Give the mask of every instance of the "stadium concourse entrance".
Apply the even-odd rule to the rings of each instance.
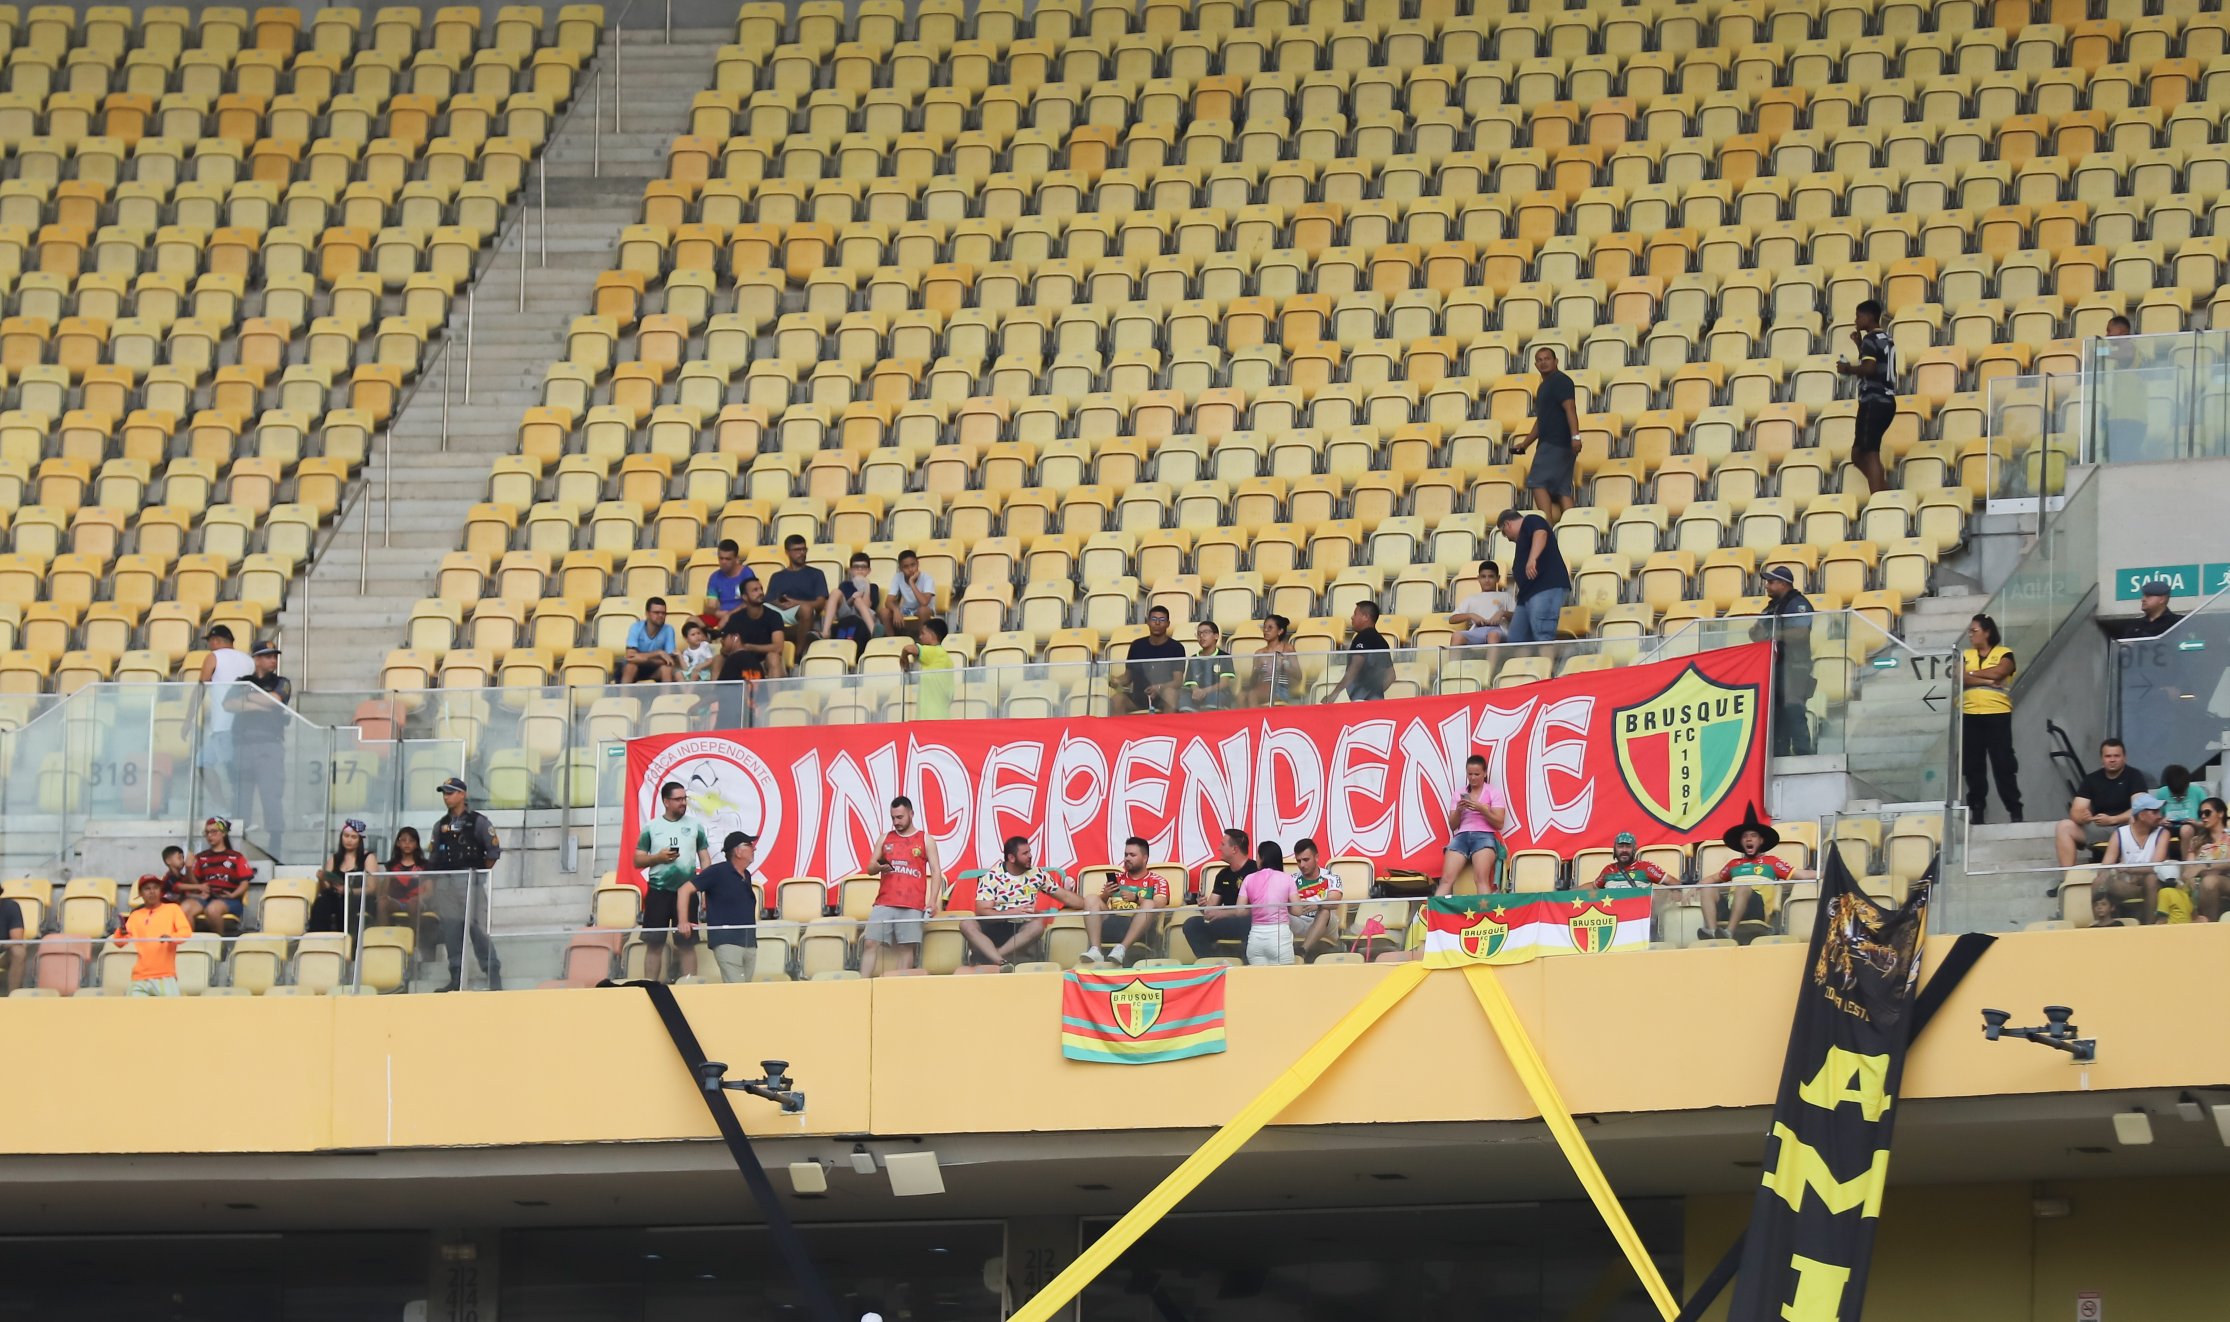
[[[13,1236],[0,1241],[0,1322],[62,1318],[178,1322],[700,1322],[795,1322],[806,1317],[803,1299],[758,1226],[627,1226],[518,1229],[475,1236],[488,1252],[467,1259],[423,1232],[82,1237]],[[1638,1322],[1656,1316],[1598,1216],[1584,1201],[1179,1214],[1164,1220],[1085,1293],[1074,1316],[1089,1322],[1413,1322],[1492,1315],[1499,1322],[1553,1322],[1572,1317]],[[851,1316],[876,1310],[889,1322],[998,1322],[1010,1297],[1019,1303],[1113,1218],[815,1224],[804,1229],[815,1258]],[[1678,1199],[1638,1199],[1627,1207],[1663,1271],[1677,1280],[1682,1226]],[[471,1310],[456,1306],[459,1285],[470,1283]]]

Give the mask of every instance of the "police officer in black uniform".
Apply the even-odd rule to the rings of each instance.
[[[481,890],[479,904],[473,903],[472,888],[479,875],[487,873],[501,856],[500,840],[489,818],[467,806],[468,787],[460,777],[451,777],[438,787],[447,811],[432,830],[429,853],[433,870],[464,874],[460,879],[438,878],[433,890],[433,908],[439,920],[450,967],[450,982],[444,990],[459,990],[463,974],[463,949],[468,931],[475,954],[487,974],[489,990],[501,990],[498,958],[487,928],[487,910],[492,898],[492,888]]]

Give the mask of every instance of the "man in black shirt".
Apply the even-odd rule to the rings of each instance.
[[[785,669],[786,643],[781,616],[765,604],[766,585],[755,577],[742,584],[742,603],[729,617],[721,632],[721,655],[717,678],[727,684],[718,696],[719,722],[726,728],[741,724],[741,692],[733,685],[747,679],[780,679]]]
[[[34,957],[34,948],[29,942],[35,934],[28,931],[20,904],[15,899],[0,899],[0,942],[11,943],[0,949],[0,957],[6,964],[4,991],[12,992],[22,987]]]
[[[2118,828],[2133,821],[2132,800],[2138,794],[2148,791],[2155,782],[2127,763],[2125,747],[2120,739],[2108,738],[2100,746],[2100,767],[2086,774],[2073,797],[2068,814],[2057,826],[2056,851],[2060,868],[2076,866],[2079,854],[2086,854],[2092,844],[2103,842]]]
[[[1775,642],[1773,755],[1778,756],[1807,756],[1814,750],[1807,704],[1816,687],[1811,654],[1812,603],[1797,588],[1793,572],[1786,565],[1775,565],[1763,575],[1769,601],[1760,623],[1753,627],[1753,638]]]
[[[237,684],[225,704],[235,713],[233,732],[234,782],[238,788],[241,809],[249,813],[269,846],[276,852],[286,825],[282,816],[286,767],[285,746],[287,711],[292,695],[291,681],[276,672],[280,648],[267,640],[252,651],[253,670]]]
[[[1170,636],[1170,616],[1166,607],[1152,606],[1147,615],[1147,635],[1132,641],[1126,653],[1123,686],[1115,695],[1116,715],[1176,711],[1181,697],[1186,655],[1182,644]]]
[[[1244,945],[1251,929],[1251,914],[1238,908],[1240,882],[1259,867],[1250,854],[1250,838],[1246,832],[1235,828],[1226,830],[1218,854],[1220,865],[1210,883],[1210,895],[1203,895],[1201,912],[1185,920],[1182,929],[1196,960],[1212,957],[1216,941],[1230,941]]]
[[[1547,346],[1537,350],[1533,360],[1541,378],[1534,405],[1534,421],[1529,432],[1514,440],[1511,446],[1513,457],[1534,446],[1535,453],[1525,481],[1538,509],[1552,523],[1574,504],[1575,449],[1579,425],[1573,380],[1559,369],[1557,353]]]
[[[1379,606],[1371,600],[1357,604],[1352,615],[1348,663],[1340,686],[1350,701],[1376,700],[1383,697],[1391,682],[1393,667],[1389,642],[1375,626],[1380,614]]]
[[[689,940],[698,924],[707,929],[706,938],[725,983],[751,982],[755,972],[757,898],[751,864],[755,856],[756,837],[737,830],[724,837],[721,860],[695,874],[679,888],[677,936]]]
[[[1499,530],[1512,544],[1515,552],[1512,576],[1517,607],[1508,624],[1509,643],[1553,642],[1556,638],[1560,614],[1572,587],[1571,579],[1548,521],[1538,514],[1524,514],[1515,509],[1504,510],[1498,517]]]
[[[2173,586],[2165,580],[2155,579],[2144,583],[2141,588],[2141,614],[2139,618],[2120,627],[2117,635],[2124,639],[2143,639],[2160,637],[2182,621],[2183,617],[2167,609]]]
[[[801,653],[815,637],[830,595],[826,575],[819,568],[808,564],[808,545],[804,536],[793,534],[785,538],[784,549],[788,566],[773,573],[766,587],[775,611],[784,617],[788,636]]]
[[[1857,378],[1857,412],[1852,461],[1867,481],[1870,493],[1883,491],[1889,486],[1881,453],[1884,439],[1897,414],[1895,341],[1879,327],[1884,305],[1870,298],[1858,305],[1851,337],[1857,349],[1857,361],[1838,361],[1837,372]]]

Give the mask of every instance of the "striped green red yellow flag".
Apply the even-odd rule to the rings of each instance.
[[[1062,993],[1062,1052],[1068,1060],[1139,1065],[1225,1052],[1225,968],[1218,966],[1118,971],[1071,971],[1065,974]]]
[[[1419,929],[1413,931],[1413,948],[1421,948],[1424,962],[1431,967],[1462,967],[1473,964],[1513,964],[1551,955],[1598,954],[1646,948],[1650,940],[1652,890],[1646,887],[1437,897],[1431,898],[1421,911]]]

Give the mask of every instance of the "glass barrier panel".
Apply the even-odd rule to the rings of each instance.
[[[1990,501],[2038,500],[2063,495],[2071,466],[2083,461],[2082,431],[2085,420],[2082,404],[2082,377],[2075,373],[2040,373],[1995,378],[1987,387],[1988,422],[1983,447],[1987,458],[1985,491]]]
[[[60,864],[70,839],[65,832],[65,721],[60,711],[66,699],[50,694],[0,694],[0,862],[9,873]]]
[[[2197,769],[2217,759],[2230,742],[2230,590],[2219,591],[2160,637],[2119,641],[2115,645],[2115,683],[2119,717],[2113,727],[2126,744],[2131,762],[2157,775],[2170,764]]]
[[[2066,620],[2095,592],[2097,583],[2097,486],[2085,476],[2069,493],[2062,509],[2043,520],[2036,538],[1984,609],[1998,622],[2004,644],[2022,658],[2036,658]]]
[[[2209,363],[2220,354],[2205,346],[2206,334],[2100,337],[2085,341],[2089,382],[2086,411],[2093,459],[2098,462],[2143,462],[2181,458],[2193,453],[2194,420],[2203,377],[2215,375]]]

